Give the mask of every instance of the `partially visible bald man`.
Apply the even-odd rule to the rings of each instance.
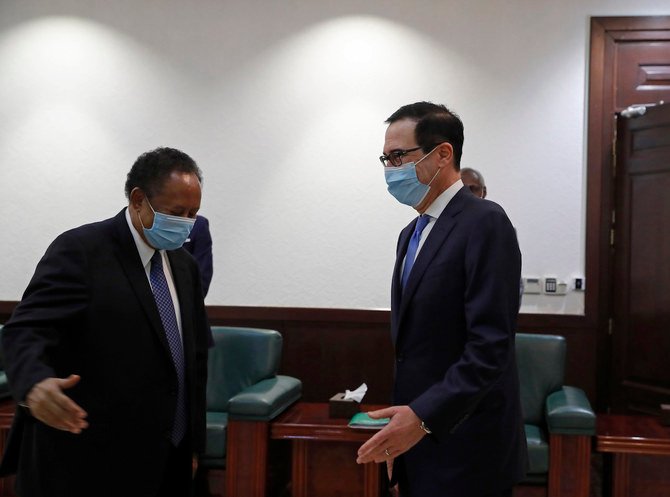
[[[461,168],[460,170],[461,178],[462,182],[477,196],[481,198],[486,198],[487,191],[484,178],[482,174],[478,171],[474,169],[470,168]]]

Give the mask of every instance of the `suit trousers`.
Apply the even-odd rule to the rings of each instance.
[[[164,476],[162,485],[157,497],[191,497],[193,493],[192,464],[192,455],[188,449],[188,445],[182,441],[177,447],[171,446],[165,468]]]

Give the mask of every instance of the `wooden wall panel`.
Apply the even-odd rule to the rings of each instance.
[[[285,338],[284,352],[281,368],[282,372],[303,379],[304,399],[310,401],[323,401],[344,388],[353,388],[365,381],[369,388],[367,402],[386,403],[391,397],[393,366],[393,353],[390,337],[390,312],[385,310],[228,307],[207,307],[213,325],[257,326],[279,330]],[[594,328],[581,316],[521,314],[519,320],[519,332],[555,334],[565,336],[568,344],[566,371],[566,383],[584,389],[592,404],[596,406],[599,397],[596,387],[596,344]]]
[[[391,344],[389,327],[390,315],[388,311],[293,308],[213,307],[207,307],[212,325],[248,326],[274,329],[280,332],[284,339],[283,355],[280,369],[281,373],[297,377],[303,381],[303,400],[315,402],[325,402],[336,393],[355,388],[364,382],[368,385],[367,402],[384,404],[390,401],[393,369],[393,352]]]
[[[390,312],[386,310],[372,310],[223,306],[209,306],[207,310],[212,325],[246,326],[274,329],[280,332],[284,339],[283,357],[280,368],[281,373],[297,377],[303,381],[303,400],[323,403],[338,391],[355,388],[365,381],[369,388],[366,402],[387,404],[391,397],[393,369],[393,352],[390,337]],[[592,404],[596,407],[602,394],[596,390],[596,335],[594,327],[582,316],[520,314],[519,319],[519,332],[556,334],[566,336],[568,347],[566,370],[566,383],[584,389]],[[16,303],[12,302],[0,302],[0,323],[5,321]]]

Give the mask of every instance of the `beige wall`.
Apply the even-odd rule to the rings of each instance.
[[[140,153],[160,145],[179,147],[196,158],[206,175],[202,213],[210,219],[214,240],[215,274],[207,304],[218,305],[367,308],[388,307],[390,278],[397,233],[414,215],[387,194],[379,162],[385,118],[400,105],[422,99],[448,104],[464,119],[466,136],[463,164],[483,171],[491,199],[504,205],[518,231],[527,276],[553,275],[565,280],[584,273],[584,183],[586,79],[590,15],[661,15],[662,2],[649,0],[511,1],[346,1],[334,2],[200,1],[196,2],[123,0],[103,2],[17,0],[0,2],[0,183],[3,191],[0,254],[3,265],[0,300],[18,300],[47,244],[65,229],[113,215],[124,205],[123,184],[130,165]],[[580,292],[564,297],[525,297],[524,312],[580,313],[584,304]]]

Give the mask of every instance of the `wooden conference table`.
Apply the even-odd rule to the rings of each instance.
[[[348,419],[329,418],[329,405],[325,403],[312,403],[298,402],[270,424],[270,439],[290,440],[292,447],[292,474],[291,479],[292,497],[328,497],[332,496],[375,497],[382,495],[382,488],[386,487],[386,465],[371,463],[363,465],[356,464],[357,449],[374,434],[375,430],[354,429],[347,426]],[[362,405],[361,411],[370,411],[384,406]]]
[[[599,452],[612,454],[611,483],[612,497],[646,497],[670,495],[670,456],[670,431],[670,427],[661,425],[658,417],[649,416],[616,415],[598,414],[597,419],[596,447]]]

